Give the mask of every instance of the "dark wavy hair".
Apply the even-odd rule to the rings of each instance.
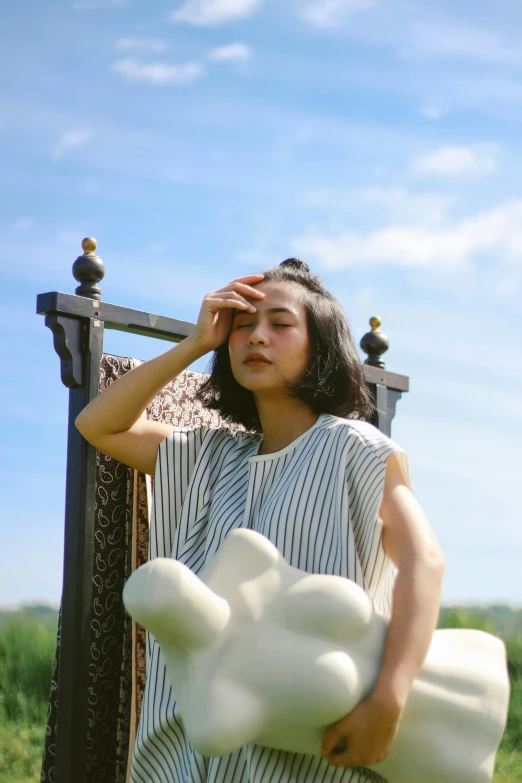
[[[326,412],[340,417],[370,420],[375,410],[375,406],[365,381],[363,365],[357,353],[345,313],[339,303],[324,287],[319,277],[311,273],[307,264],[297,258],[290,258],[264,272],[263,282],[272,280],[298,283],[305,291],[304,301],[310,345],[310,355],[308,363],[300,379],[287,383],[287,392],[290,396],[303,401],[316,413]],[[210,370],[209,378],[199,387],[195,397],[206,407],[217,411],[226,422],[242,425],[248,430],[258,433],[262,431],[253,393],[238,383],[232,373],[227,340],[215,350],[209,366]]]

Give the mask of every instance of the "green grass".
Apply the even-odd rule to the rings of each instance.
[[[512,750],[501,746],[498,751],[495,766],[495,773],[493,779],[493,783],[521,783],[522,779],[522,753],[516,750]]]
[[[11,722],[1,725],[0,730],[0,782],[5,783],[39,783],[45,731],[45,725],[28,725],[18,722]]]
[[[0,782],[5,783],[39,783],[48,703],[56,640],[56,615],[42,616],[24,611],[10,614],[0,625]]]
[[[57,614],[40,607],[34,613],[29,609],[0,616],[0,783],[39,783],[44,740],[47,709],[55,647]],[[511,610],[491,612],[478,609],[464,610],[456,606],[442,610],[438,628],[474,628],[486,631],[504,639],[506,644],[511,685],[511,696],[507,726],[496,759],[493,783],[522,783],[522,635],[520,631],[520,615]],[[507,626],[515,635],[511,638],[504,631]]]
[[[45,724],[56,641],[56,627],[33,616],[22,614],[14,614],[0,629],[0,719],[9,722],[20,722],[26,725],[40,725]]]

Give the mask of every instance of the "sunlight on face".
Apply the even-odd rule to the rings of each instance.
[[[280,392],[284,387],[286,382],[298,380],[302,376],[308,360],[310,348],[304,301],[305,293],[298,284],[285,281],[262,281],[255,286],[265,294],[264,300],[248,298],[258,310],[254,314],[238,310],[234,311],[229,341],[229,354],[233,376],[239,384],[255,393],[269,393]],[[244,364],[244,359],[253,352],[263,354],[271,364],[256,366]]]

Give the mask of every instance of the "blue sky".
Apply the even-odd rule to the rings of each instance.
[[[377,314],[390,341],[386,369],[410,376],[411,391],[399,401],[391,435],[409,454],[414,488],[447,559],[442,601],[522,604],[522,530],[519,499],[522,425],[521,286],[522,252],[522,9],[516,0],[413,3],[406,0],[206,0],[148,3],[129,0],[77,0],[31,3],[21,0],[3,9],[0,32],[3,66],[0,111],[1,267],[8,286],[3,308],[0,456],[4,491],[1,516],[0,606],[41,599],[56,604],[60,599],[68,391],[60,383],[59,362],[43,318],[34,314],[37,293],[75,290],[71,267],[84,236],[94,236],[108,271],[102,284],[103,300],[195,322],[203,296],[241,275],[259,271],[294,254],[304,259],[343,305],[357,343],[368,328],[368,318]],[[105,351],[146,360],[170,348],[168,343],[106,331]],[[192,367],[205,372],[208,356]]]

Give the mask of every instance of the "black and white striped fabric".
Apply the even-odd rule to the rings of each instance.
[[[307,572],[342,576],[357,582],[373,600],[375,610],[389,618],[396,568],[384,552],[381,541],[382,525],[378,513],[382,498],[387,457],[395,451],[406,483],[411,488],[408,457],[402,448],[370,423],[321,413],[313,426],[284,448],[271,454],[257,455],[263,436],[203,426],[192,428],[177,427],[159,444],[151,513],[149,558],[173,557],[198,573],[217,551],[230,531],[238,527],[248,527],[261,533],[274,544],[289,564]],[[147,634],[147,681],[130,773],[130,783],[364,783],[383,779],[368,769],[334,768],[320,757],[290,753],[250,744],[227,756],[216,758],[202,757],[190,745],[174,713],[175,703],[158,643]]]

